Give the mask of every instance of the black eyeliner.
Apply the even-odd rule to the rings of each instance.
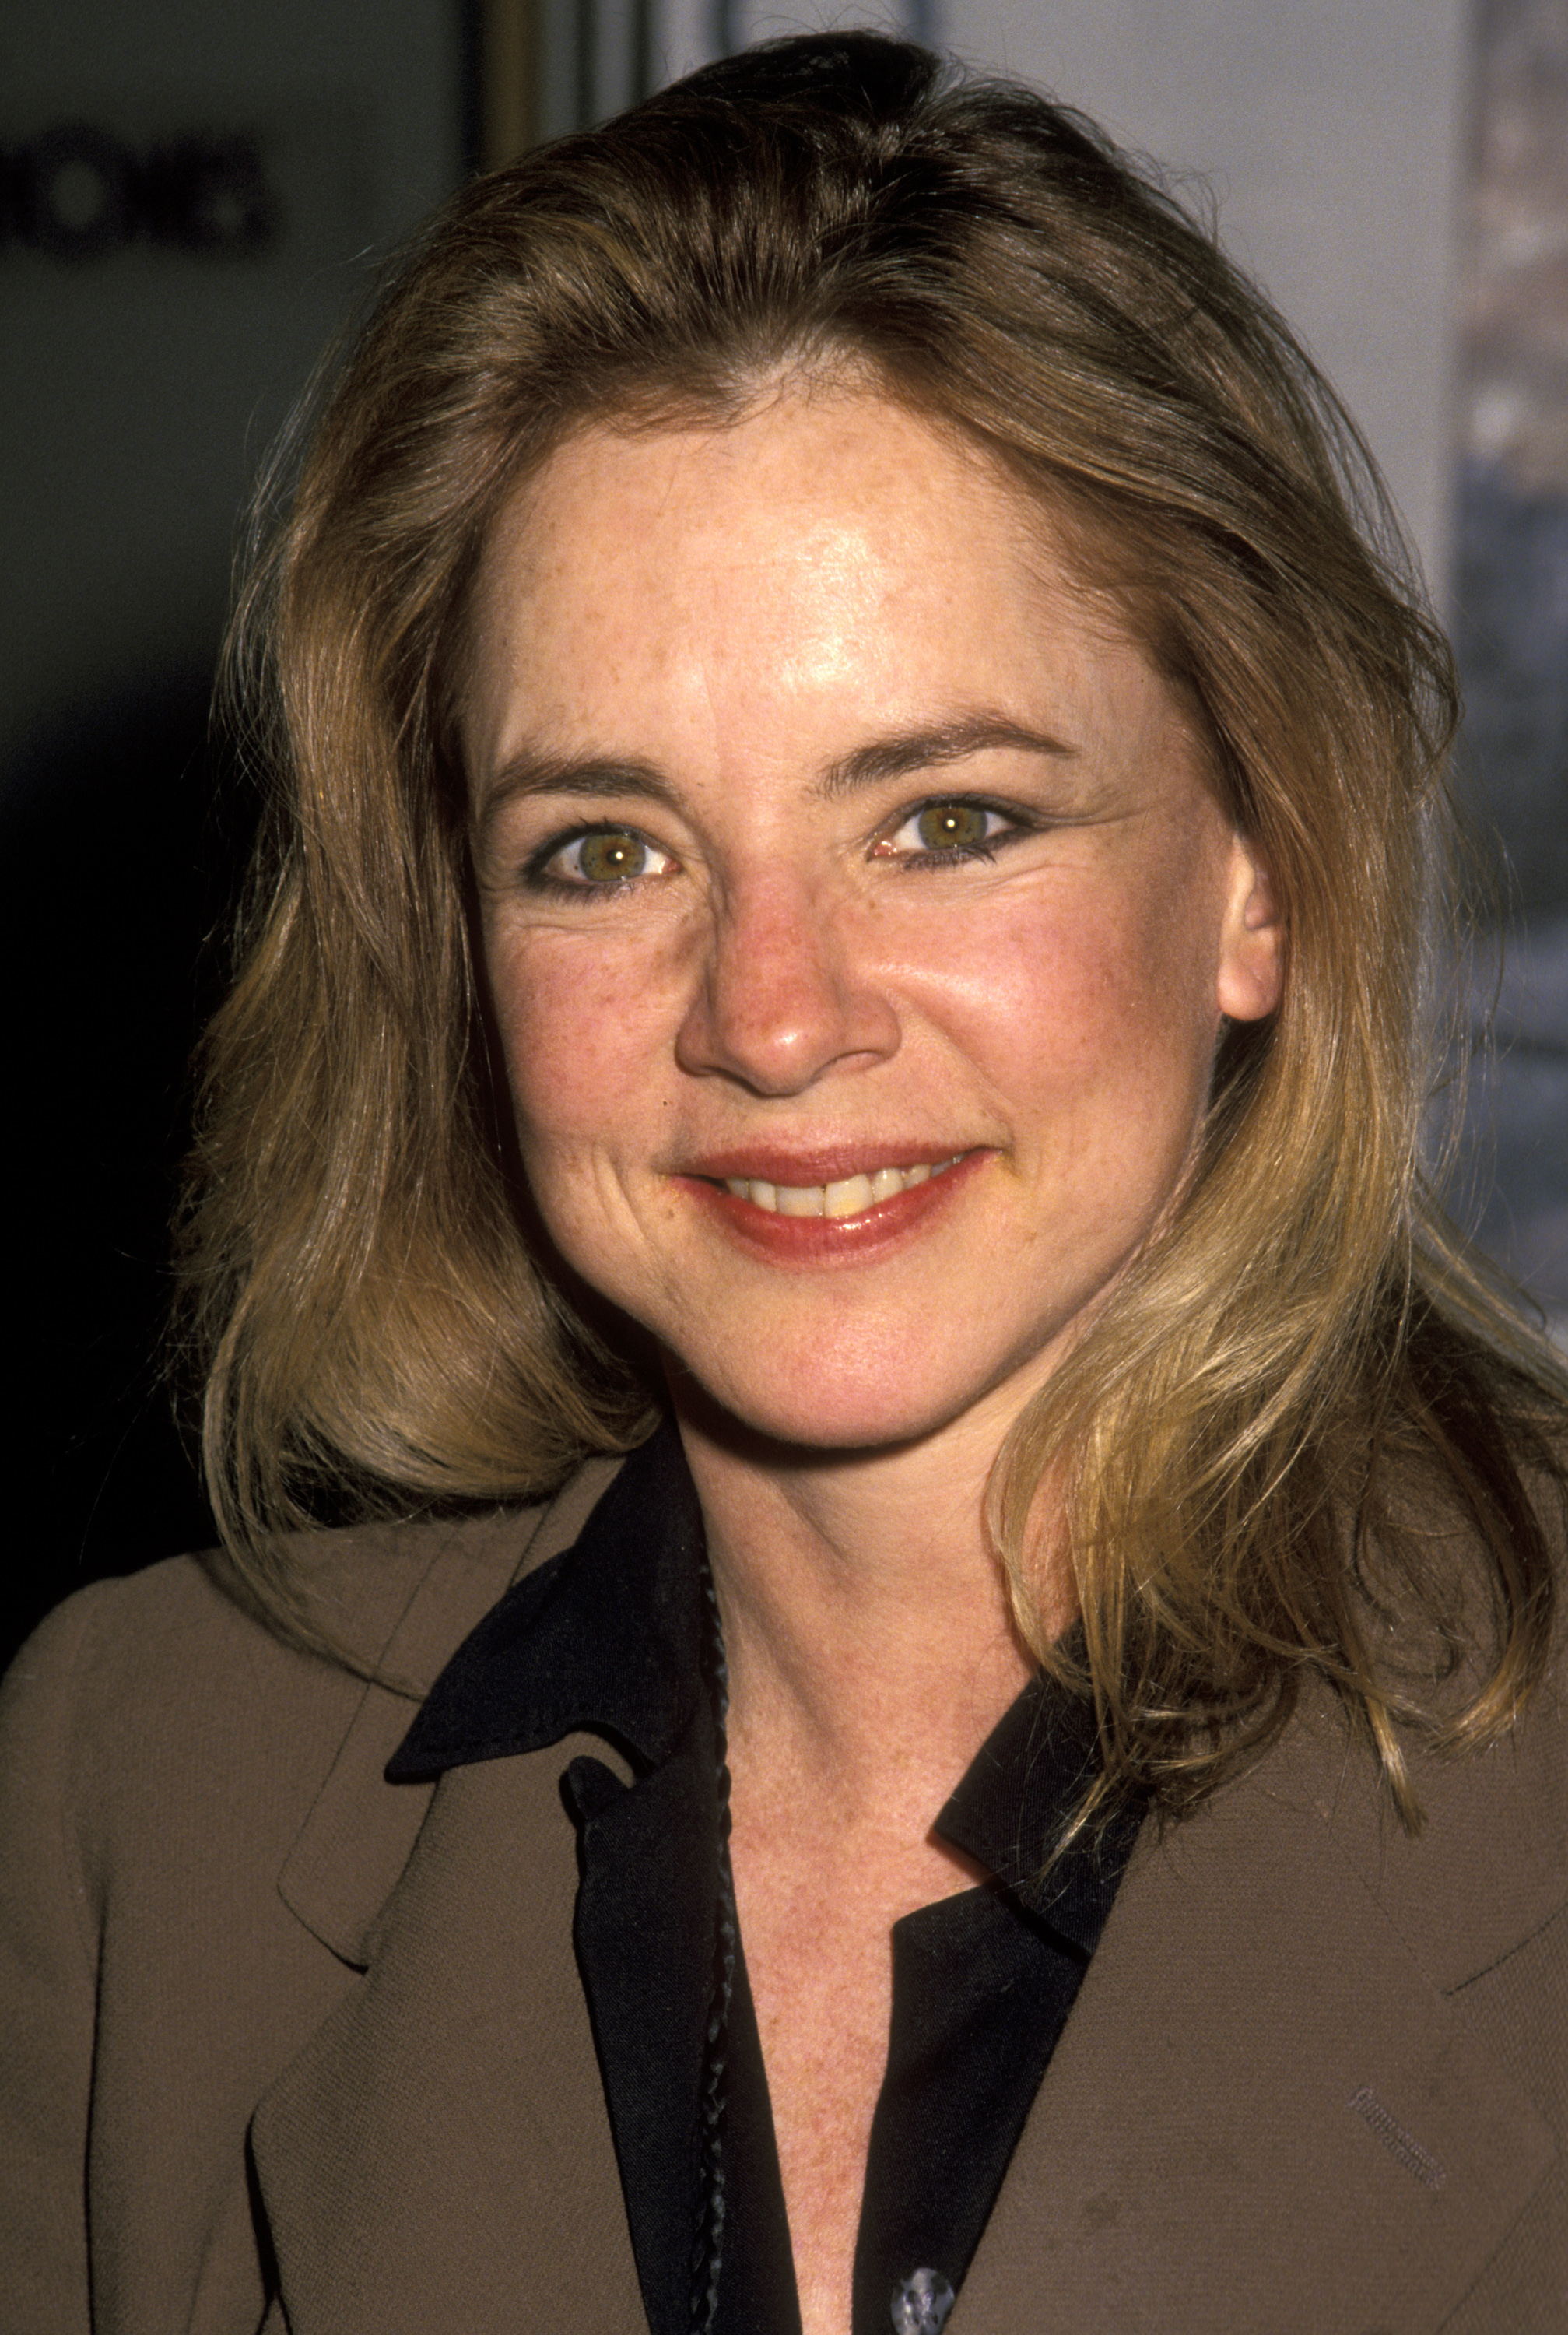
[[[638,878],[626,877],[613,883],[598,884],[551,877],[547,871],[550,861],[562,850],[594,835],[625,835],[652,849],[659,848],[639,830],[624,821],[604,820],[569,825],[538,845],[523,861],[519,873],[523,885],[537,894],[557,898],[569,897],[579,900],[618,895]]]
[[[1025,807],[987,796],[944,790],[920,799],[904,808],[893,823],[894,831],[928,810],[952,807],[985,811],[1012,822],[1007,831],[987,838],[983,843],[921,849],[900,855],[897,864],[906,872],[927,872],[974,862],[992,863],[1007,846],[1042,831],[1050,822]],[[886,836],[888,822],[885,822],[878,833]]]

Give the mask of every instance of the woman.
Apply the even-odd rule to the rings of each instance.
[[[1563,1733],[1552,1695],[1563,1376],[1445,1233],[1420,1177],[1424,978],[1454,688],[1349,423],[1277,320],[1179,209],[1079,121],[1018,91],[949,84],[923,52],[857,34],[755,51],[469,189],[411,256],[334,390],[237,624],[239,708],[275,807],[237,989],[215,1025],[183,1254],[226,1555],[89,1590],[45,1626],[8,1689],[9,2323],[33,2330],[937,2330],[1556,2326],[1564,2298]]]

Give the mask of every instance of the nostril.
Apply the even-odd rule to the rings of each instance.
[[[876,1000],[826,1000],[813,1011],[802,1011],[798,998],[791,1010],[760,1011],[758,1001],[749,1000],[742,1011],[722,996],[697,1000],[677,1035],[676,1058],[681,1069],[696,1075],[729,1075],[760,1094],[798,1093],[828,1071],[859,1057],[870,1061],[885,1060],[897,1046],[897,1017]]]
[[[779,1095],[801,1091],[827,1071],[856,1058],[884,1060],[898,1045],[898,1019],[870,964],[808,903],[784,916],[776,914],[733,919],[719,935],[677,1036],[676,1061],[690,1074],[730,1076],[758,1094]]]

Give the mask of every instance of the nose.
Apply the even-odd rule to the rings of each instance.
[[[877,979],[865,909],[826,900],[819,890],[776,868],[730,887],[707,934],[705,950],[676,1039],[676,1061],[688,1074],[729,1077],[759,1096],[780,1097],[801,1092],[835,1066],[868,1065],[891,1057],[899,1044],[899,1023],[892,1000]]]

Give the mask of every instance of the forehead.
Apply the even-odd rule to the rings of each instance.
[[[748,568],[760,577],[792,568],[846,581],[936,554],[941,573],[967,566],[962,548],[978,527],[986,538],[990,565],[1003,548],[1011,565],[1027,561],[1041,532],[1039,514],[975,446],[884,396],[828,384],[784,385],[732,421],[635,427],[597,421],[575,430],[502,509],[489,534],[479,586],[481,611],[497,591],[547,596],[661,573],[663,585],[687,583],[702,573]]]
[[[1040,693],[1084,732],[1169,714],[1169,699],[1106,597],[1079,581],[1047,513],[973,445],[895,402],[861,390],[786,388],[733,423],[628,430],[597,424],[577,431],[515,495],[494,524],[476,584],[463,725],[471,766],[508,749],[519,723],[564,750],[659,751],[652,740],[615,734],[657,718],[676,752],[697,743],[776,750],[833,727],[921,723],[992,705],[1024,720],[1039,712]]]

